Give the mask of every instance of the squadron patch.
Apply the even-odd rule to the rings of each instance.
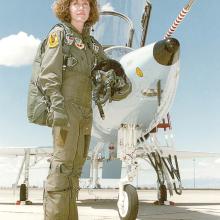
[[[49,44],[49,48],[53,48],[58,46],[59,44],[59,40],[57,34],[58,33],[53,33],[51,34],[50,35],[48,40]]]
[[[66,41],[67,46],[68,45],[72,45],[74,41],[74,37],[70,35],[67,35],[65,39]]]
[[[75,46],[81,50],[85,48],[85,45],[80,38],[76,38],[75,36]]]

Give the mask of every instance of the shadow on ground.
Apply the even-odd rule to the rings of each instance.
[[[139,202],[139,206],[138,219],[141,220],[220,220],[220,203],[178,203],[174,206],[167,206],[155,205],[151,203],[147,202]],[[113,210],[117,211],[117,200],[84,200],[77,204],[80,206],[88,206],[94,209],[109,209],[109,213]],[[203,213],[207,211],[209,213]]]

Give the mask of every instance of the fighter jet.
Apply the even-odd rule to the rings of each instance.
[[[104,102],[103,108],[94,108],[94,123],[92,136],[97,138],[97,142],[96,153],[105,147],[101,143],[107,143],[111,144],[110,150],[115,150],[118,157],[127,170],[127,174],[119,182],[119,191],[118,208],[120,219],[136,219],[138,211],[138,196],[135,188],[130,184],[137,174],[137,170],[140,160],[144,160],[149,161],[155,170],[157,175],[158,189],[158,199],[161,204],[167,199],[167,188],[172,196],[174,189],[177,194],[181,194],[182,188],[180,175],[177,158],[173,146],[166,146],[171,151],[168,153],[163,149],[157,137],[158,129],[163,127],[164,131],[171,128],[169,116],[169,111],[174,99],[179,77],[179,62],[180,44],[177,39],[171,37],[170,33],[161,40],[145,46],[146,36],[151,10],[151,6],[150,2],[143,1],[144,12],[139,19],[140,25],[133,25],[133,19],[129,13],[124,14],[120,3],[114,4],[114,1],[110,1],[108,5],[108,11],[103,11],[101,21],[94,29],[94,35],[102,43],[106,53],[111,59],[119,61],[116,63],[110,63],[107,69],[114,69],[118,76],[125,74],[127,78],[121,83],[127,88],[117,91],[116,100],[114,98]],[[97,185],[97,172],[99,160],[94,160],[98,155],[97,153],[93,160],[98,162],[93,165],[93,183]],[[118,33],[114,38],[111,33],[115,31]],[[137,26],[142,26],[142,30],[138,30]],[[134,38],[138,39],[134,46]],[[108,90],[102,89],[103,93]],[[194,3],[190,1],[190,6]],[[136,12],[135,16],[139,17]],[[114,24],[118,24],[117,28]],[[102,97],[106,97],[105,93]]]
[[[169,112],[175,97],[178,84],[180,67],[180,45],[179,40],[171,37],[173,33],[190,9],[194,1],[192,0],[185,6],[165,36],[158,41],[146,45],[147,32],[152,6],[150,2],[145,0],[134,1],[130,0],[117,1],[113,0],[100,0],[101,18],[97,25],[93,27],[92,33],[102,44],[106,54],[112,61],[94,68],[95,91],[93,124],[92,135],[94,147],[90,149],[87,160],[82,173],[82,178],[90,178],[90,188],[96,188],[100,187],[98,180],[98,169],[102,166],[103,176],[108,176],[107,167],[111,169],[111,165],[117,166],[117,171],[121,171],[122,167],[127,170],[126,175],[121,177],[121,172],[116,172],[119,180],[119,187],[118,210],[120,218],[124,220],[131,220],[136,219],[138,211],[138,197],[136,189],[131,183],[136,176],[140,161],[146,161],[151,164],[157,175],[158,193],[158,203],[163,205],[167,198],[167,190],[172,196],[174,192],[181,195],[182,191],[181,177],[178,162],[178,157],[189,157],[214,156],[212,154],[176,152],[173,142]],[[24,165],[26,173],[23,191],[28,189],[29,160],[31,155],[38,157],[46,157],[52,154],[52,147],[22,149],[11,149],[12,155],[25,155],[15,186],[17,184]],[[111,70],[115,70],[119,90],[105,88],[110,85],[105,83],[111,75]],[[5,155],[10,154],[9,150],[5,148]],[[161,139],[165,140],[165,145],[161,143]],[[25,198],[27,201],[27,192]]]

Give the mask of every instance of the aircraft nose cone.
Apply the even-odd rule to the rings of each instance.
[[[179,58],[179,53],[180,45],[177,39],[173,38],[168,38],[157,42],[154,46],[153,51],[153,55],[155,59],[159,64],[169,66],[175,63]]]

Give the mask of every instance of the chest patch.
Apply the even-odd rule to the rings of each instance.
[[[65,38],[65,43],[70,46],[71,45],[74,43],[77,48],[81,50],[85,48],[85,45],[81,39],[73,36],[74,35],[67,35]]]
[[[72,45],[74,41],[74,37],[71,35],[67,35],[65,39],[67,45]]]
[[[81,49],[81,50],[85,48],[85,45],[80,38],[75,37],[75,46],[80,49]]]

